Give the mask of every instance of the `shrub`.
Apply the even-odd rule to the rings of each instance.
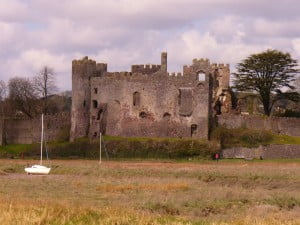
[[[111,137],[104,137],[104,145],[102,145],[102,157],[117,158],[171,158],[171,159],[195,157],[202,158],[211,158],[212,155],[219,151],[219,145],[215,142],[210,142],[206,140],[183,139],[175,138],[133,138]],[[55,142],[47,144],[47,149],[51,158],[99,158],[99,140],[90,141],[86,138],[76,139],[74,142]],[[39,155],[39,149],[38,145],[32,145],[31,148],[25,150],[24,156],[29,157],[35,157]]]
[[[257,147],[260,145],[266,145],[272,143],[276,136],[269,131],[261,130],[256,130],[244,128],[240,128],[230,129],[223,127],[218,127],[213,131],[211,136],[213,140],[216,140],[220,142],[221,146],[221,148],[227,148],[236,146],[251,147]]]

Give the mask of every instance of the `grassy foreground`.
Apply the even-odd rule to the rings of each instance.
[[[90,224],[121,225],[192,224],[190,225],[212,224],[300,224],[300,163],[296,161],[271,161],[261,162],[229,161],[192,163],[136,161],[128,162],[115,162],[107,161],[99,165],[97,161],[81,160],[67,160],[51,161],[52,174],[48,176],[28,176],[23,171],[25,166],[34,161],[18,160],[0,160],[0,225],[17,224]]]

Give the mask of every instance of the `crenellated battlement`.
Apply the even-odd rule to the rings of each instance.
[[[209,59],[205,58],[198,58],[200,59],[194,58],[192,62],[193,62],[193,64],[201,63],[210,64],[210,63]]]
[[[139,65],[132,65],[131,68],[131,72],[134,73],[151,74],[152,74],[160,70],[161,69],[161,65],[145,64],[146,65],[143,64]]]
[[[221,63],[221,64],[220,64],[215,63],[211,64],[211,67],[214,69],[230,69],[230,65],[229,64],[225,64]]]
[[[178,78],[182,77],[182,73],[180,72],[173,72],[169,73],[170,72],[167,73],[169,77],[180,77]]]
[[[72,61],[72,65],[76,65],[87,64],[96,64],[96,61],[88,58],[88,56],[87,56],[83,57],[84,58],[78,60],[74,60]]]

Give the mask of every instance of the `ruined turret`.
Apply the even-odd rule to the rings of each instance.
[[[72,60],[72,99],[71,120],[70,141],[80,137],[84,137],[88,135],[89,127],[89,117],[91,97],[90,82],[91,77],[97,76],[96,69],[96,62],[92,60],[88,59],[88,57],[84,57],[83,59],[79,60]]]
[[[167,52],[162,52],[161,55],[161,71],[163,72],[167,72]]]

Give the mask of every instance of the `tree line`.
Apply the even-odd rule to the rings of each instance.
[[[17,76],[10,79],[6,84],[4,81],[0,80],[0,108],[2,116],[8,115],[13,116],[20,114],[29,118],[33,118],[38,115],[42,113],[46,114],[58,112],[57,105],[55,102],[51,101],[50,97],[58,91],[56,80],[56,75],[52,67],[44,66],[33,78],[23,77],[19,77]]]

